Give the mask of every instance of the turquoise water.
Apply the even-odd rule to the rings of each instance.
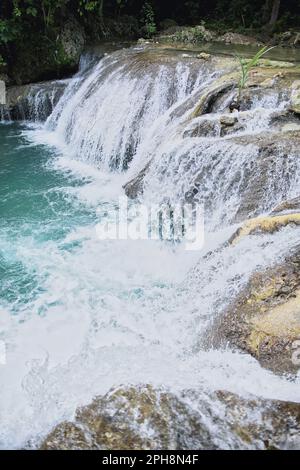
[[[34,145],[23,135],[27,128],[20,125],[0,125],[0,211],[1,219],[0,242],[0,301],[4,306],[8,306],[15,313],[28,302],[33,300],[43,288],[43,283],[41,277],[47,277],[47,272],[39,273],[29,266],[25,266],[20,255],[21,247],[31,242],[36,248],[47,250],[47,243],[52,240],[56,242],[60,250],[72,250],[77,243],[64,244],[65,237],[76,227],[88,224],[95,219],[95,211],[90,210],[70,194],[70,190],[88,183],[86,178],[78,178],[65,172],[55,170],[50,164],[58,157],[55,150],[43,145]]]

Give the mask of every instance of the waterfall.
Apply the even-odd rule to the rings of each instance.
[[[286,143],[290,152],[273,138],[274,129],[269,124],[288,107],[288,95],[283,91],[254,89],[247,108],[238,114],[239,126],[235,132],[223,136],[219,117],[228,114],[228,106],[233,94],[232,89],[216,100],[209,114],[198,117],[191,116],[197,104],[212,82],[234,70],[232,64],[221,69],[217,63],[198,60],[185,54],[166,54],[148,49],[137,47],[108,54],[88,70],[85,64],[79,73],[70,83],[61,99],[46,123],[46,128],[54,131],[67,145],[75,158],[85,162],[90,162],[103,170],[122,171],[127,170],[128,182],[147,167],[143,181],[144,202],[155,203],[194,201],[205,204],[211,228],[223,223],[230,223],[267,212],[284,199],[295,197],[300,179],[300,165],[297,146]],[[253,198],[253,189],[259,186],[259,193]]]
[[[28,120],[32,122],[44,122],[52,112],[61,97],[68,82],[68,80],[44,82],[34,84],[19,86],[15,86],[8,88],[7,95],[7,104],[0,107],[0,115],[1,121],[20,120]]]
[[[128,52],[121,51],[111,54],[103,59],[88,73],[79,74],[66,90],[64,95],[47,122],[47,127],[56,131],[67,143],[71,143],[72,150],[77,158],[94,163],[104,169],[112,169],[123,170],[128,168],[129,164],[139,152],[139,148],[145,141],[153,124],[171,108],[184,100],[194,92],[204,80],[208,72],[209,67],[194,66],[175,60],[157,60],[151,51],[146,51],[133,49]]]
[[[245,287],[252,275],[280,262],[299,245],[300,227],[286,226],[272,234],[257,231],[244,237],[237,243],[230,243],[232,236],[246,219],[270,213],[275,205],[299,195],[300,165],[298,140],[282,130],[289,99],[288,90],[271,87],[253,87],[243,110],[230,112],[229,105],[236,93],[233,78],[236,71],[236,60],[221,57],[201,58],[197,54],[143,45],[82,58],[80,71],[70,80],[33,88],[27,97],[25,118],[36,122],[7,137],[5,146],[15,138],[15,149],[21,149],[22,165],[17,150],[11,150],[3,164],[4,172],[14,162],[17,178],[5,177],[2,201],[7,201],[9,209],[0,238],[5,281],[0,287],[2,328],[8,351],[9,368],[0,368],[3,386],[0,391],[1,418],[0,447],[38,446],[41,438],[59,422],[73,418],[77,407],[121,384],[147,384],[168,387],[175,393],[190,389],[209,400],[212,391],[225,390],[247,398],[249,392],[266,399],[299,401],[299,376],[292,381],[262,368],[256,359],[231,347],[209,348],[205,342],[208,329]],[[205,244],[201,251],[186,251],[183,243],[173,243],[168,240],[99,240],[96,227],[104,213],[114,213],[124,192],[133,194],[147,207],[189,202],[205,205]]]

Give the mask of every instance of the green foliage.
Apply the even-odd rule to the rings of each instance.
[[[20,62],[24,73],[25,65],[24,53],[26,57],[28,79],[34,79],[34,74],[30,74],[30,68],[37,69],[37,60],[47,62],[47,70],[59,68],[66,61],[59,49],[58,41],[64,24],[70,19],[76,19],[85,30],[85,35],[90,42],[116,37],[130,39],[134,39],[143,36],[149,38],[153,36],[157,29],[157,24],[161,24],[161,30],[169,26],[163,24],[167,18],[181,42],[197,43],[211,40],[209,29],[222,33],[232,30],[236,32],[251,33],[252,28],[259,32],[269,22],[274,0],[174,0],[170,3],[159,0],[0,0],[0,53],[3,62],[7,63],[7,74],[12,74],[11,70]],[[291,28],[298,30],[300,18],[299,0],[281,0],[279,15],[273,29],[274,32],[286,31]],[[176,25],[185,26],[184,30],[176,27]],[[264,29],[264,34],[269,35],[268,31]]]
[[[0,45],[2,44],[6,44],[14,40],[18,37],[20,30],[20,29],[16,23],[12,20],[4,20],[0,19]]]
[[[238,58],[240,65],[241,70],[240,77],[238,84],[238,88],[239,92],[238,98],[240,99],[242,91],[245,87],[249,79],[249,73],[252,68],[256,66],[261,58],[267,53],[275,47],[270,47],[264,46],[249,60],[239,57]]]
[[[154,11],[152,5],[149,1],[145,1],[141,11],[141,21],[142,31],[144,35],[148,38],[149,38],[155,34],[156,30],[157,30],[155,20],[155,16]]]
[[[1,54],[0,55],[0,71],[2,67],[6,66],[6,64]]]

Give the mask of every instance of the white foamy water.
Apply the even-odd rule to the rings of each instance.
[[[78,185],[65,183],[59,190],[52,188],[45,189],[46,199],[58,216],[57,225],[62,226],[79,210],[85,210],[90,216],[89,222],[75,224],[66,235],[42,240],[34,233],[19,233],[12,248],[10,233],[4,232],[0,242],[4,252],[22,264],[24,270],[34,274],[39,291],[25,302],[20,299],[5,302],[1,311],[1,338],[6,342],[7,364],[0,367],[1,384],[0,395],[0,448],[18,448],[30,442],[34,446],[59,421],[72,418],[78,405],[87,404],[95,395],[104,394],[114,385],[148,383],[170,387],[174,392],[189,388],[208,392],[221,389],[247,396],[249,392],[265,398],[299,401],[300,376],[292,381],[265,370],[249,355],[230,350],[202,350],[200,341],[211,322],[240,291],[255,270],[261,270],[277,262],[299,244],[300,229],[287,227],[272,235],[250,235],[231,247],[225,244],[237,227],[232,220],[247,190],[246,177],[259,157],[254,144],[243,146],[221,139],[184,138],[182,132],[190,110],[187,104],[207,83],[207,69],[196,70],[178,60],[152,62],[140,52],[131,50],[112,54],[73,80],[44,127],[30,129],[24,133],[32,147],[43,144],[55,152],[43,165],[44,171],[81,181]],[[207,173],[199,188],[199,200],[209,201],[211,218],[206,220],[206,240],[202,251],[188,252],[182,246],[160,241],[99,240],[96,231],[98,207],[109,210],[117,205],[119,196],[123,194],[122,185],[151,159],[152,163],[145,182],[144,202],[178,201],[194,187],[196,176]],[[275,161],[276,171],[267,179],[265,197],[259,208],[262,213],[286,196],[296,194],[300,171],[299,164],[291,159],[288,166],[278,155]],[[70,214],[64,213],[51,197],[53,190],[71,205]],[[269,100],[271,113],[274,101]],[[251,127],[256,119],[250,117]],[[121,173],[129,165],[129,172]]]

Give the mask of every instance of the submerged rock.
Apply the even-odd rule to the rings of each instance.
[[[291,211],[299,211],[300,213],[300,196],[299,196],[292,199],[285,201],[284,201],[273,209],[272,214],[282,213],[283,212],[289,211],[291,214]]]
[[[212,392],[209,396],[201,390],[197,391],[187,390],[178,394],[174,394],[164,389],[155,389],[149,385],[132,387],[122,387],[112,390],[104,396],[95,398],[92,403],[77,410],[74,422],[62,422],[42,442],[41,449],[45,450],[64,449],[143,450],[228,449],[293,449],[300,448],[300,404],[270,400],[263,400],[255,397],[243,398],[225,391]]]
[[[133,179],[128,182],[123,186],[126,196],[132,199],[134,199],[141,195],[143,191],[144,178],[147,173],[148,169],[149,169],[150,163],[148,163]]]

